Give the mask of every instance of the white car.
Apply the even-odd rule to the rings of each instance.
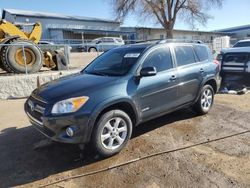
[[[116,37],[103,37],[101,38],[97,38],[93,40],[89,43],[88,42],[85,46],[86,51],[91,52],[103,51],[107,51],[113,48],[121,46],[125,44],[122,38]]]

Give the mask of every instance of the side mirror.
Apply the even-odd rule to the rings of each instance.
[[[97,41],[96,44],[99,44],[103,41]]]
[[[157,71],[155,67],[144,67],[146,68],[142,68],[140,72],[140,76],[143,77],[153,76],[157,74]]]

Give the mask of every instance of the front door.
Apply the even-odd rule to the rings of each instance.
[[[170,51],[168,47],[161,47],[153,50],[148,54],[141,67],[155,67],[158,73],[154,76],[140,78],[137,89],[138,93],[139,106],[141,114],[142,120],[146,120],[151,118],[155,116],[158,116],[166,112],[172,108],[176,106],[177,94],[177,84],[176,69],[173,65],[173,61],[172,60]]]

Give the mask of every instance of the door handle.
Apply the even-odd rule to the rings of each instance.
[[[172,75],[170,79],[170,81],[175,81],[176,80],[176,76],[174,75]]]
[[[204,73],[204,69],[202,67],[200,70],[200,73]]]

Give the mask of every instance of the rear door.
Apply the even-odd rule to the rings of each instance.
[[[104,38],[103,41],[103,51],[107,51],[115,47],[116,47],[115,44],[115,42],[113,38]]]
[[[204,76],[205,78],[205,68],[203,62],[199,62],[192,45],[184,45],[182,46],[175,46],[174,48],[175,58],[178,68],[177,67],[178,75],[178,105],[182,105],[189,102],[194,101],[196,97],[203,79]]]

